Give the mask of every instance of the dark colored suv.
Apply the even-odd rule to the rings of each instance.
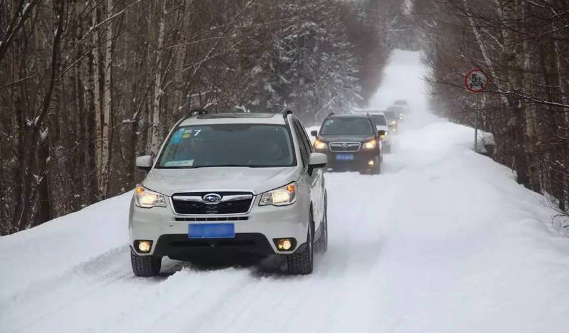
[[[314,144],[314,148],[316,152],[323,153],[328,156],[328,166],[334,170],[351,170],[355,169],[361,172],[368,171],[375,175],[380,173],[382,157],[381,142],[378,132],[370,116],[353,114],[345,115],[334,115],[332,114],[325,119],[319,131],[312,131],[312,135],[316,137]]]

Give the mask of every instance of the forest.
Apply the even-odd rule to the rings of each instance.
[[[169,128],[189,109],[205,108],[213,112],[279,112],[286,108],[294,111],[307,126],[319,123],[329,112],[348,112],[355,107],[364,107],[380,83],[382,70],[392,49],[421,50],[431,74],[423,79],[430,83],[430,106],[433,113],[470,127],[476,124],[493,139],[482,143],[483,153],[512,170],[519,184],[544,195],[549,205],[566,217],[569,209],[569,1],[565,0],[285,0],[108,0],[86,1],[44,0],[0,1],[0,236],[20,231],[132,189],[143,175],[134,165],[135,156],[156,153]],[[476,97],[464,89],[464,74],[477,67],[491,80],[486,93],[478,94],[479,110],[475,111]]]
[[[425,54],[425,59],[432,71],[428,79],[431,83],[431,106],[433,111],[456,122],[473,126],[476,118],[474,94],[465,93],[464,76],[470,69],[479,68],[491,79],[486,93],[479,94],[479,109],[478,125],[485,131],[492,134],[493,140],[488,146],[487,154],[498,162],[512,169],[518,182],[531,190],[544,194],[549,205],[558,210],[560,216],[567,216],[569,207],[569,0],[490,0],[486,1],[464,0],[423,0],[414,2],[413,20]]]
[[[93,203],[130,190],[144,175],[134,167],[135,157],[141,154],[155,153],[171,126],[189,109],[205,108],[213,112],[239,110],[249,112],[281,112],[284,108],[292,109],[308,126],[321,120],[331,112],[348,112],[352,107],[365,104],[378,85],[381,71],[391,49],[398,47],[399,39],[393,33],[401,23],[406,4],[397,0],[330,1],[326,0],[100,0],[96,1],[36,0],[0,1],[0,184],[2,203],[0,207],[0,236],[33,227],[56,217],[76,211]]]

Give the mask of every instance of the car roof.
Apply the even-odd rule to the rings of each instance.
[[[349,114],[334,114],[327,117],[328,119],[333,118],[357,118],[368,119],[370,118],[366,115],[368,114],[357,114],[351,113]]]
[[[185,118],[178,126],[201,125],[228,124],[265,124],[282,125],[286,124],[282,113],[214,113],[210,114],[202,114]]]
[[[362,111],[357,111],[353,114],[359,114],[368,115],[366,114],[373,115],[384,115],[384,111],[382,110],[360,110]]]

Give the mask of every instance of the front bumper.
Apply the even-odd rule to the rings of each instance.
[[[246,252],[266,254],[291,254],[298,250],[306,241],[309,216],[309,206],[303,202],[310,202],[299,197],[293,205],[279,207],[273,206],[258,206],[260,196],[256,196],[249,212],[245,214],[221,215],[212,214],[192,215],[181,215],[174,212],[169,201],[166,207],[142,208],[135,205],[132,200],[129,219],[129,228],[130,244],[139,255],[167,256],[173,258],[178,258],[188,255],[211,251],[226,250],[232,252]],[[209,223],[233,223],[235,228],[235,238],[193,239],[188,238],[188,224],[207,224]],[[281,251],[277,249],[274,239],[280,238],[294,238],[296,247],[288,251]],[[150,253],[139,253],[133,244],[138,240],[149,240],[153,243]]]
[[[370,167],[368,164],[369,161],[375,161],[379,156],[379,152],[376,148],[372,150],[361,150],[357,152],[333,152],[329,150],[321,151],[323,150],[317,150],[318,153],[323,153],[327,155],[328,161],[327,167],[334,169],[354,169],[358,170],[365,169],[369,169]],[[342,154],[353,154],[353,160],[348,161],[338,160],[337,156]]]

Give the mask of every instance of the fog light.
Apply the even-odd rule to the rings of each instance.
[[[368,161],[368,165],[370,166],[374,166],[375,162],[373,160],[369,160],[371,161]]]
[[[152,244],[152,241],[148,241],[144,240],[145,241],[139,241],[138,244],[138,248],[139,252],[143,253],[147,253],[150,252]]]
[[[277,246],[279,250],[290,250],[292,247],[292,243],[290,239],[280,239],[278,242]]]

